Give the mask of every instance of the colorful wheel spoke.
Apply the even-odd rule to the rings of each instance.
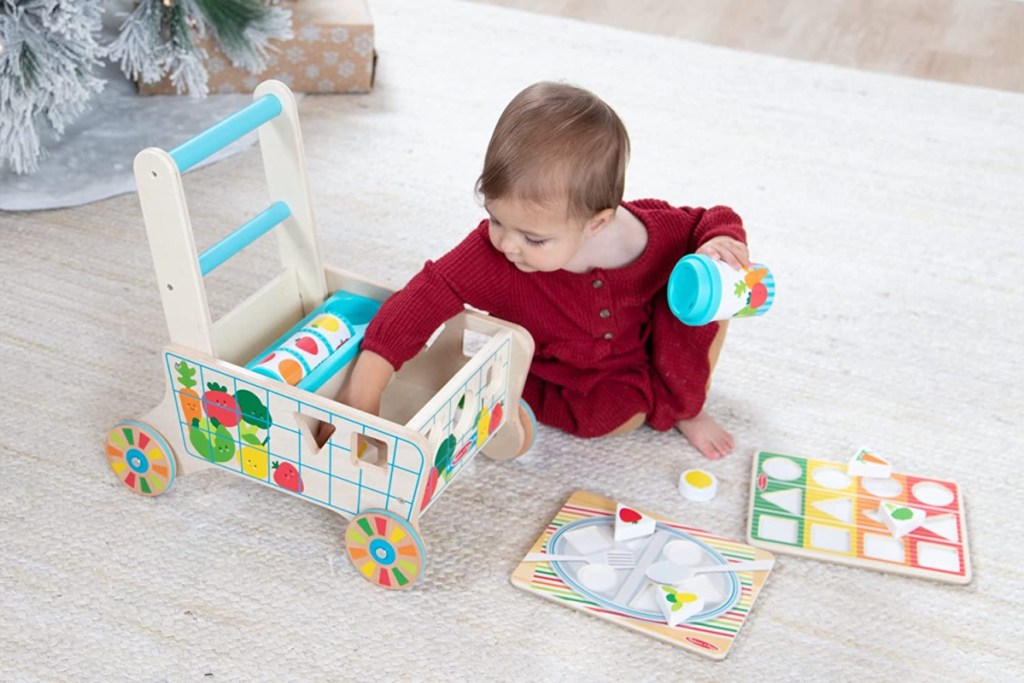
[[[357,518],[358,525],[362,528],[363,532],[368,536],[372,536],[374,532],[372,528],[368,519],[364,517]]]

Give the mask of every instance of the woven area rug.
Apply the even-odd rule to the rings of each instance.
[[[299,105],[322,246],[328,262],[397,285],[460,239],[483,215],[471,192],[495,118],[514,93],[536,79],[565,79],[592,88],[616,107],[633,135],[628,197],[654,196],[689,205],[731,204],[745,218],[754,256],[773,267],[779,283],[774,311],[733,324],[707,407],[736,435],[736,453],[710,464],[676,434],[643,429],[625,438],[583,441],[544,428],[532,453],[508,464],[476,459],[426,514],[421,529],[429,558],[424,580],[411,591],[389,593],[360,578],[342,554],[343,518],[251,482],[215,472],[182,478],[168,494],[152,500],[134,496],[110,474],[103,453],[104,434],[117,420],[141,417],[163,397],[162,348],[167,336],[138,201],[132,193],[78,208],[0,216],[0,356],[3,360],[0,430],[0,680],[956,680],[1012,680],[1024,676],[1018,633],[1024,600],[1024,550],[1016,527],[1023,402],[1021,275],[1024,270],[1024,96],[780,60],[473,4],[373,1],[380,57],[375,92],[368,96],[309,96]],[[745,537],[750,459],[759,448],[838,461],[866,443],[892,459],[898,470],[957,481],[966,500],[974,579],[957,586],[782,555],[726,661],[712,662],[515,589],[508,577],[570,493],[581,488],[729,538]],[[267,205],[263,173],[255,148],[186,176],[186,190],[200,248]],[[277,270],[273,239],[263,241],[207,279],[215,314],[222,314]],[[720,478],[719,495],[707,504],[686,503],[675,490],[680,471],[703,464]]]

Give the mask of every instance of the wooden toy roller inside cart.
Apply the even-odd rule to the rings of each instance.
[[[423,574],[426,553],[418,529],[419,518],[479,451],[497,460],[514,458],[529,448],[536,423],[520,396],[533,351],[533,340],[523,328],[468,309],[451,320],[422,352],[403,366],[382,396],[379,418],[332,400],[347,375],[367,325],[392,289],[321,262],[311,206],[296,105],[290,89],[278,81],[265,81],[255,90],[253,103],[170,152],[150,147],[136,156],[135,175],[170,339],[162,354],[167,389],[162,402],[140,420],[120,422],[107,435],[106,450],[109,464],[121,482],[137,494],[153,496],[165,493],[182,474],[218,468],[326,507],[349,520],[345,538],[347,553],[360,574],[378,585],[395,590],[412,586]],[[258,134],[271,202],[269,207],[201,253],[197,251],[180,174],[254,129]],[[283,270],[219,320],[212,320],[203,277],[270,230],[276,232]],[[316,436],[324,422],[334,428],[326,442],[318,445]]]

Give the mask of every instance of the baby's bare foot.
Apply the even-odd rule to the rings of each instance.
[[[691,419],[678,421],[675,426],[687,439],[690,443],[709,459],[718,459],[731,452],[734,445],[732,436],[719,425],[707,412],[702,410],[698,415]]]

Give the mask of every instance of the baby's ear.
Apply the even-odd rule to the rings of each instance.
[[[584,233],[588,236],[593,236],[600,232],[605,227],[610,224],[615,214],[615,208],[609,208],[598,212],[584,224]]]

